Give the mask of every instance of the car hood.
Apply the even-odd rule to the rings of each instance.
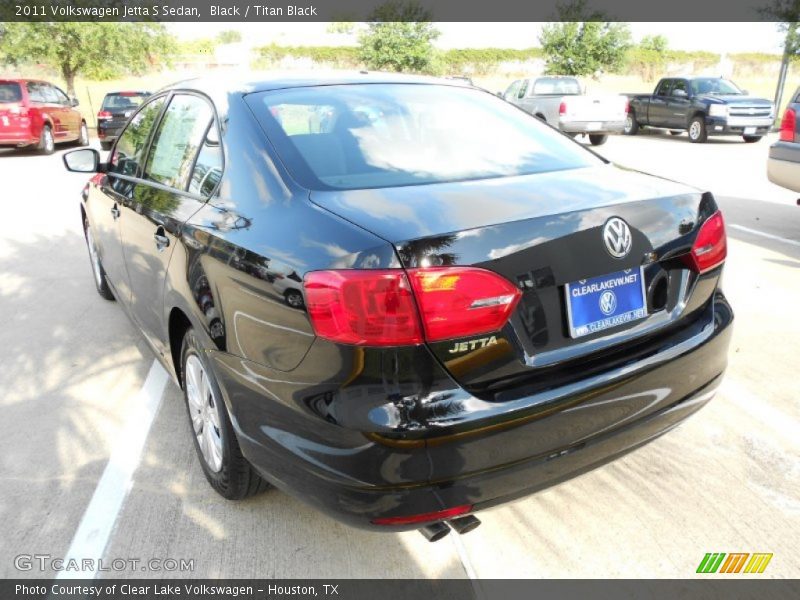
[[[730,105],[761,106],[772,106],[772,102],[766,99],[751,96],[737,95],[709,95],[698,96],[699,99],[715,103],[722,103]]]

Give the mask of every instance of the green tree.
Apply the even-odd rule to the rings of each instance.
[[[558,8],[557,23],[552,23],[543,27],[539,39],[543,51],[546,58],[546,73],[578,76],[592,74],[600,70],[617,71],[623,64],[626,51],[631,45],[629,29],[626,24],[620,23],[602,22],[603,13],[587,11],[585,0],[580,0]]]
[[[668,41],[666,37],[662,35],[655,35],[651,36],[649,35],[643,37],[638,46],[643,50],[662,53],[667,51],[668,47]]]
[[[219,33],[216,38],[219,43],[222,44],[238,43],[242,41],[242,36],[240,32],[236,30],[224,30]]]
[[[74,96],[75,76],[81,75],[97,79],[110,79],[122,73],[138,74],[150,69],[171,55],[175,47],[175,41],[162,24],[155,23],[23,22],[6,22],[0,31],[0,62],[12,65],[43,63],[59,71],[65,82],[69,94]]]
[[[439,32],[430,21],[431,13],[415,1],[392,0],[377,8],[372,14],[365,30],[359,37],[359,56],[369,69],[402,72],[429,72],[436,68],[436,54],[432,42],[439,36]]]

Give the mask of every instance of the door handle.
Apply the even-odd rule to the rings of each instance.
[[[154,239],[156,243],[156,247],[158,251],[162,251],[165,248],[169,246],[170,242],[169,238],[166,236],[163,228],[159,227],[154,234]]]
[[[119,209],[117,204],[115,203],[111,209],[111,213],[114,220],[116,220],[120,217],[121,213]]]

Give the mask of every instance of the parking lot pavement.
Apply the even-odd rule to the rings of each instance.
[[[800,286],[800,220],[800,208],[793,206],[795,195],[770,185],[765,176],[767,142],[747,146],[734,139],[697,146],[680,139],[639,136],[610,139],[600,152],[621,164],[694,183],[715,191],[726,214],[730,240],[724,287],[737,313],[728,374],[718,397],[681,427],[621,460],[520,502],[480,514],[483,525],[471,534],[428,544],[418,533],[374,534],[345,527],[276,490],[240,503],[225,502],[208,488],[194,456],[179,389],[168,382],[132,478],[131,490],[119,513],[113,516],[105,558],[195,559],[191,573],[120,572],[120,576],[273,577],[690,577],[706,552],[772,552],[774,556],[763,576],[800,577],[800,410],[796,401],[800,324],[796,309]],[[14,569],[15,555],[45,553],[58,557],[67,553],[119,439],[137,412],[141,389],[153,362],[152,355],[118,306],[100,299],[93,287],[76,205],[83,177],[64,173],[60,158],[0,152],[5,218],[0,221],[0,305],[7,318],[0,354],[0,384],[5,389],[0,437],[4,440],[0,484],[0,576],[42,577],[50,574]]]

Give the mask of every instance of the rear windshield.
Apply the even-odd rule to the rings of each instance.
[[[579,82],[575,79],[553,78],[537,78],[534,83],[532,94],[537,95],[580,95],[581,91]]]
[[[428,84],[353,84],[298,88],[250,94],[247,101],[286,166],[298,182],[310,189],[356,189],[399,186],[511,176],[585,167],[602,163],[601,159],[521,110],[490,94],[473,88]]]
[[[115,93],[107,94],[103,100],[102,109],[106,110],[119,109],[133,109],[138,107],[149,97],[149,93],[127,92],[125,93]]]
[[[15,82],[0,82],[0,103],[10,103],[22,101],[22,93],[20,85]]]

